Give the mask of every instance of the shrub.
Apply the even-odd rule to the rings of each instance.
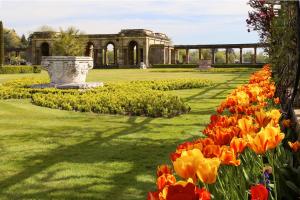
[[[41,71],[41,67],[39,66],[2,66],[4,67],[0,67],[0,74],[10,74],[27,73],[40,73]]]

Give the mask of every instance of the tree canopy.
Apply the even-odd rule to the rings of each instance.
[[[8,29],[4,28],[4,48],[7,49],[14,48],[18,48],[23,47],[21,40],[21,39],[14,29]]]
[[[81,34],[79,30],[73,27],[70,27],[66,30],[60,29],[60,33],[56,36],[53,46],[53,55],[60,56],[81,56],[84,54],[85,50],[86,43],[86,39],[79,35],[81,35]]]

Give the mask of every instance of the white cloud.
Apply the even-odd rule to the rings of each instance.
[[[219,35],[218,42],[224,37],[224,43],[234,43],[235,39],[244,37],[246,42],[258,40],[252,34],[247,41],[246,25],[245,22],[249,8],[246,4],[247,0],[146,0],[111,0],[107,1],[101,0],[65,0],[61,1],[57,0],[0,0],[0,17],[8,27],[13,28],[19,33],[28,33],[43,25],[49,25],[57,28],[73,25],[88,33],[116,33],[125,28],[144,28],[151,29],[158,32],[166,32],[177,43],[192,43],[192,41],[205,43],[205,39],[211,43],[214,35]],[[233,34],[228,35],[231,29]]]

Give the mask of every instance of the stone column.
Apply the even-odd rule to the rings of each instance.
[[[146,45],[143,50],[143,61],[146,66],[149,67],[149,48],[147,44]]]
[[[202,48],[198,49],[199,57],[199,62],[202,58],[202,49],[200,49]]]
[[[98,66],[98,52],[99,50],[98,49],[94,49],[94,68]]]
[[[106,47],[103,51],[103,65],[107,65],[107,49]]]
[[[226,48],[226,64],[228,64],[228,48]]]
[[[243,57],[242,52],[243,54],[242,48],[240,48],[240,64],[243,64],[243,58],[242,60]]]
[[[179,58],[179,50],[177,49],[175,49],[174,58],[175,56],[174,61],[175,59],[175,64],[178,64]]]
[[[171,49],[171,64],[176,64],[175,61],[175,49]]]
[[[254,58],[253,63],[256,64],[257,62],[257,47],[254,47]]]
[[[116,48],[114,46],[114,65],[117,65],[118,63],[118,58],[117,60],[118,56],[118,52]]]
[[[211,49],[212,55],[212,64],[215,64],[215,49],[213,48]]]
[[[165,48],[163,48],[165,47],[161,48],[162,54],[162,61],[159,63],[163,64],[167,64],[165,62],[165,56],[166,58],[165,53]]]
[[[186,55],[185,53],[186,57],[186,61],[185,59],[186,64],[189,64],[189,49],[186,49]]]
[[[171,59],[172,61],[171,54],[171,48],[169,48],[168,51],[169,52],[168,55],[168,64],[171,64]]]

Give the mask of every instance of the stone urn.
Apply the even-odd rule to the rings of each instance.
[[[51,84],[55,84],[60,85],[60,84],[81,83],[85,83],[87,74],[89,70],[93,68],[93,60],[91,57],[87,57],[65,56],[44,56],[43,55],[41,64],[43,68],[47,71],[50,77],[51,83]]]
[[[103,82],[98,82],[86,83],[86,77],[89,70],[93,68],[93,57],[61,56],[44,56],[43,55],[41,65],[48,73],[51,81],[50,84],[40,84],[31,86],[34,88],[46,88],[53,87],[61,89],[81,89],[92,88],[96,87],[103,86]]]

